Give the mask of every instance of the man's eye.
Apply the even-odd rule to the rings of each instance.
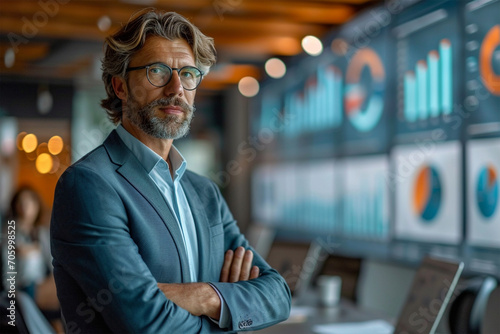
[[[192,72],[188,71],[184,71],[181,73],[183,77],[188,78],[193,78],[194,76],[194,74]]]
[[[150,68],[150,73],[153,74],[158,74],[162,73],[162,70],[159,68]]]

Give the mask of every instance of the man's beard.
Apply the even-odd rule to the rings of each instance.
[[[131,95],[129,100],[128,100],[124,109],[124,113],[130,120],[134,124],[147,134],[153,137],[161,139],[176,139],[181,138],[187,135],[189,131],[191,121],[194,115],[195,107],[188,104],[177,97],[172,97],[157,99],[144,106],[140,106],[139,102]],[[163,118],[155,115],[158,108],[168,107],[169,106],[177,106],[183,108],[183,115],[178,115],[166,114]]]

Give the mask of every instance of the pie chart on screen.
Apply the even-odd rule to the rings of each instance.
[[[486,218],[492,217],[496,210],[498,202],[498,175],[496,169],[491,165],[483,167],[480,171],[477,183],[476,194],[476,198],[479,209],[482,215]]]
[[[346,85],[344,94],[345,111],[352,125],[360,132],[367,132],[372,130],[379,122],[383,113],[385,88],[385,71],[383,63],[378,54],[373,49],[365,48],[358,51],[352,59],[346,73]]]
[[[414,212],[426,222],[431,222],[438,214],[442,201],[442,186],[438,171],[433,166],[425,166],[418,171],[414,184],[413,193],[413,206]]]

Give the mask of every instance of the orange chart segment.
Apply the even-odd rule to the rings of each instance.
[[[490,189],[494,187],[497,181],[497,178],[496,171],[493,166],[488,166],[488,177],[489,182],[488,187]]]
[[[426,205],[429,199],[430,189],[429,190],[430,180],[430,171],[428,168],[424,168],[417,177],[415,185],[414,200],[413,204],[414,212],[419,215],[423,212]]]
[[[488,90],[495,95],[500,95],[500,74],[495,73],[492,65],[495,49],[500,46],[500,25],[495,25],[488,33],[485,37],[482,44],[480,52],[480,69],[482,78],[485,85]]]

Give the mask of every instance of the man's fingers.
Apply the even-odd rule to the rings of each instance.
[[[225,256],[223,266],[221,272],[220,278],[220,282],[228,282],[229,278],[230,270],[234,255],[234,253],[232,250],[228,250],[225,254]]]
[[[250,278],[248,279],[251,279],[258,278],[260,273],[260,271],[258,267],[257,266],[253,266],[250,273]]]
[[[243,260],[245,254],[245,250],[244,248],[240,246],[235,250],[233,259],[230,271],[229,280],[230,284],[238,281],[240,276],[241,268]]]
[[[250,277],[250,273],[252,265],[253,257],[253,253],[251,250],[247,250],[245,253],[242,264],[239,279],[239,281],[247,281]]]

